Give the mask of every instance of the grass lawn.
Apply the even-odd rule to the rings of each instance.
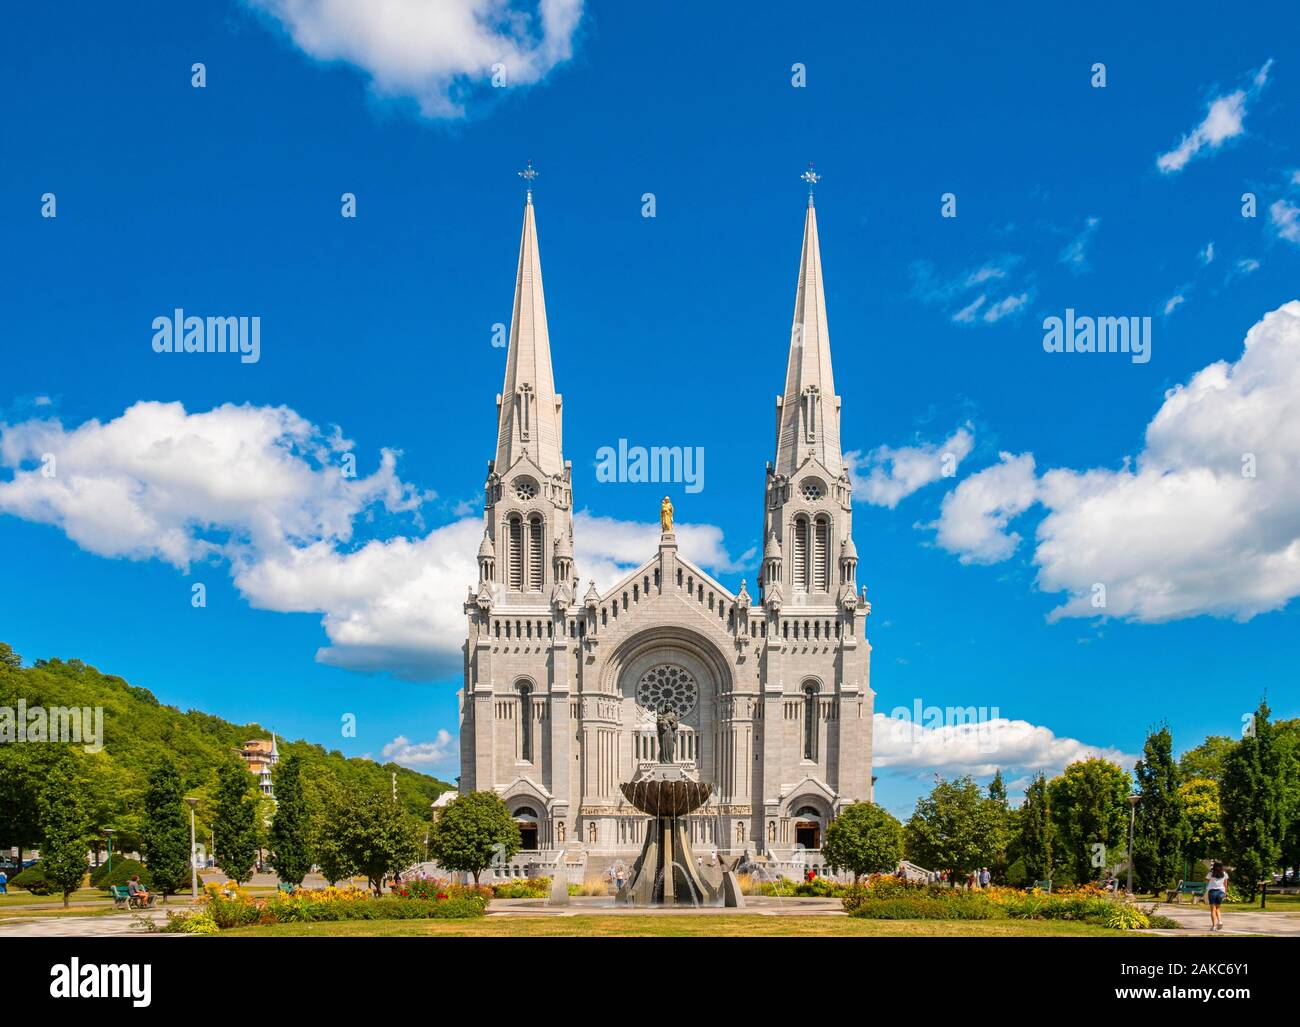
[[[62,905],[63,898],[61,894],[57,894],[41,896],[32,894],[28,892],[10,888],[7,894],[0,895],[0,911],[9,906],[41,904]],[[107,893],[97,888],[82,888],[70,894],[70,902],[74,903],[94,899],[108,899]]]
[[[581,915],[573,916],[504,916],[458,921],[439,920],[353,921],[267,925],[222,931],[222,936],[265,937],[463,936],[468,937],[586,937],[593,936],[630,937],[654,936],[675,937],[952,936],[956,937],[1037,936],[1082,936],[1119,937],[1127,933],[1075,922],[1055,921],[884,921],[832,916],[690,915]]]

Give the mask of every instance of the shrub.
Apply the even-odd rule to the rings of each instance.
[[[140,878],[140,883],[149,889],[153,889],[153,878],[147,867],[139,861],[131,859],[114,859],[111,875],[107,871],[106,863],[102,868],[104,871],[97,881],[92,873],[92,883],[103,890],[115,885],[126,885],[133,876],[138,874]]]
[[[259,924],[353,920],[421,919],[463,919],[479,917],[485,912],[489,899],[479,891],[451,886],[447,892],[436,892],[433,897],[420,898],[397,894],[376,897],[367,890],[331,888],[316,890],[300,889],[291,894],[280,892],[268,898],[258,900],[239,887],[208,887],[206,903],[202,914],[222,929]]]
[[[427,878],[405,881],[399,886],[391,886],[391,895],[402,898],[437,899],[459,898],[469,895],[476,895],[486,900],[495,897],[493,888],[485,885],[480,886],[452,884],[448,879]]]
[[[549,896],[551,885],[551,877],[538,877],[532,878],[517,879],[492,885],[491,890],[494,897],[503,899],[544,898]]]
[[[59,890],[55,884],[47,879],[39,861],[24,869],[10,880],[11,886],[27,891],[33,895],[49,895]]]
[[[159,928],[160,933],[177,933],[207,935],[219,933],[220,928],[214,919],[205,912],[183,913],[168,911],[166,923]]]

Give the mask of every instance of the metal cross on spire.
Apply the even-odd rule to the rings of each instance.
[[[527,190],[526,193],[526,200],[530,205],[532,201],[532,181],[540,174],[533,166],[533,162],[529,158],[526,168],[517,173],[525,182]]]
[[[814,186],[821,180],[822,176],[817,174],[814,169],[814,164],[810,162],[807,169],[799,178],[809,184],[809,194],[808,205],[813,207],[813,198]]]

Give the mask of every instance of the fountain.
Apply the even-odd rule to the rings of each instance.
[[[707,802],[713,786],[700,781],[693,768],[675,763],[675,739],[678,720],[676,710],[666,702],[659,710],[656,725],[659,743],[658,763],[642,765],[632,781],[620,784],[623,795],[632,806],[651,817],[641,852],[632,868],[630,878],[617,897],[617,901],[637,905],[739,905],[742,901],[734,875],[734,862],[730,868],[723,863],[721,887],[716,887],[703,877],[689,841],[686,817]]]

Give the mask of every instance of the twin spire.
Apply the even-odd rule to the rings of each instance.
[[[499,401],[499,426],[495,470],[502,475],[526,454],[545,475],[562,474],[562,399],[555,391],[531,183],[538,175],[530,160],[521,174],[527,189],[503,391]],[[839,433],[839,399],[834,387],[818,231],[812,189],[820,178],[811,167],[800,177],[810,185],[784,393],[778,401],[776,473],[791,476],[810,455],[820,461],[830,474],[838,476],[843,470]]]
[[[528,185],[524,214],[503,391],[499,399],[499,425],[495,471],[502,475],[526,454],[546,476],[563,473],[562,442],[562,399],[555,391],[540,258],[532,197],[532,181],[537,175],[530,161],[527,168],[519,173]]]
[[[810,167],[801,178],[810,184],[784,392],[778,401],[776,473],[788,476],[793,474],[809,455],[818,459],[830,474],[838,476],[843,469],[839,432],[839,399],[834,386],[817,222],[812,188],[820,178]]]

